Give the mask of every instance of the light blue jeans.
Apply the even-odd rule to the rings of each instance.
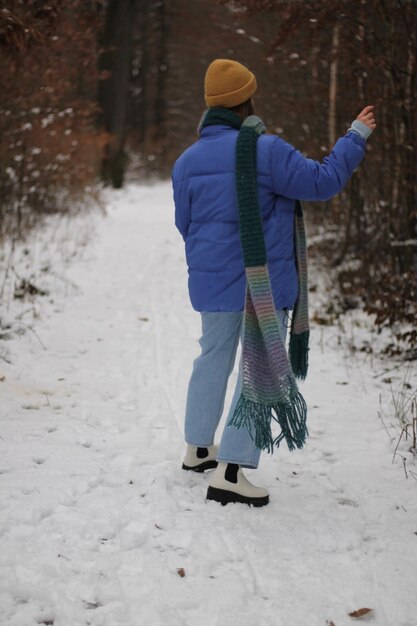
[[[201,314],[202,322],[202,335],[200,339],[201,353],[194,362],[188,390],[185,421],[185,439],[187,443],[201,447],[213,445],[215,433],[223,412],[228,381],[234,365],[241,332],[243,316],[242,312],[207,312]],[[227,425],[233,414],[242,390],[242,370],[240,361],[238,379],[222,436],[217,460],[238,464],[244,467],[255,468],[259,465],[260,451],[256,447],[249,431],[245,428],[238,429]],[[287,311],[280,309],[277,313],[282,338],[285,344],[288,316]]]

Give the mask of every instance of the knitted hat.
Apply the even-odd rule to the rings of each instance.
[[[205,101],[208,107],[221,107],[230,108],[238,105],[244,102],[250,98],[255,94],[257,87],[256,77],[244,66],[236,61],[224,59],[216,59],[210,65],[207,70],[205,77]]]

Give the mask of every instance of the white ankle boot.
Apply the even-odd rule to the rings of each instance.
[[[218,446],[214,445],[206,447],[199,447],[188,444],[182,467],[182,469],[198,472],[203,472],[209,469],[217,468],[217,463],[216,459],[218,450]]]
[[[214,500],[224,505],[233,502],[239,502],[253,505],[259,507],[268,504],[269,500],[269,495],[267,490],[256,486],[249,482],[238,465],[220,461],[210,480],[207,495],[207,500]]]

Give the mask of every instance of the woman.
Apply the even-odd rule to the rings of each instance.
[[[188,390],[185,420],[185,439],[187,446],[183,469],[199,472],[216,467],[210,480],[207,497],[222,503],[239,502],[260,506],[268,503],[269,495],[266,489],[250,484],[240,468],[257,468],[262,448],[268,449],[285,437],[290,447],[302,447],[306,433],[304,401],[295,386],[286,355],[279,354],[280,345],[285,345],[289,309],[300,312],[300,297],[304,296],[306,312],[306,281],[302,289],[302,254],[293,241],[302,238],[302,215],[299,200],[326,200],[337,194],[344,186],[365,155],[365,142],[376,126],[372,106],[366,107],[352,124],[346,135],[337,141],[331,153],[320,163],[304,157],[297,150],[277,136],[263,134],[262,122],[253,115],[253,97],[257,88],[255,76],[237,61],[218,59],[210,63],[205,78],[205,99],[208,109],[200,124],[199,139],[180,156],[173,167],[173,182],[176,225],[184,239],[189,276],[189,292],[192,305],[202,318],[201,355],[195,360]],[[258,334],[262,325],[256,318],[263,315],[262,306],[257,309],[248,268],[255,263],[266,271],[265,287],[276,313],[274,319],[281,339],[272,346],[260,346],[266,337],[258,336],[260,349],[266,349],[265,358],[252,363],[249,349],[244,352],[246,360],[241,367],[227,422],[219,446],[213,445],[215,432],[222,415],[228,379],[233,368],[241,331],[244,308],[247,342],[251,340],[248,321],[253,314]],[[268,424],[272,413],[285,432],[275,440],[255,416],[243,416],[244,408],[260,406],[249,402],[244,372],[260,386],[269,375],[275,375],[276,391],[279,396],[284,377],[291,389],[286,396],[292,406],[286,406],[282,420],[270,409],[276,405],[267,402]],[[252,263],[247,260],[255,250],[265,249],[266,259]],[[256,230],[255,221],[259,218],[260,229]]]

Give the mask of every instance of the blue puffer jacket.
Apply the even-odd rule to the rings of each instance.
[[[227,126],[216,125],[203,128],[199,139],[180,156],[173,167],[173,185],[177,227],[184,238],[189,276],[189,290],[191,302],[196,311],[243,311],[246,284],[239,234],[237,201],[235,186],[235,148],[238,131]],[[330,155],[324,158],[322,164],[307,158],[279,137],[271,135],[261,135],[257,145],[257,161],[259,200],[262,215],[270,278],[276,308],[292,308],[297,298],[298,285],[294,253],[294,200],[326,200],[339,193],[365,154],[365,140],[354,132],[349,132],[339,139]]]

